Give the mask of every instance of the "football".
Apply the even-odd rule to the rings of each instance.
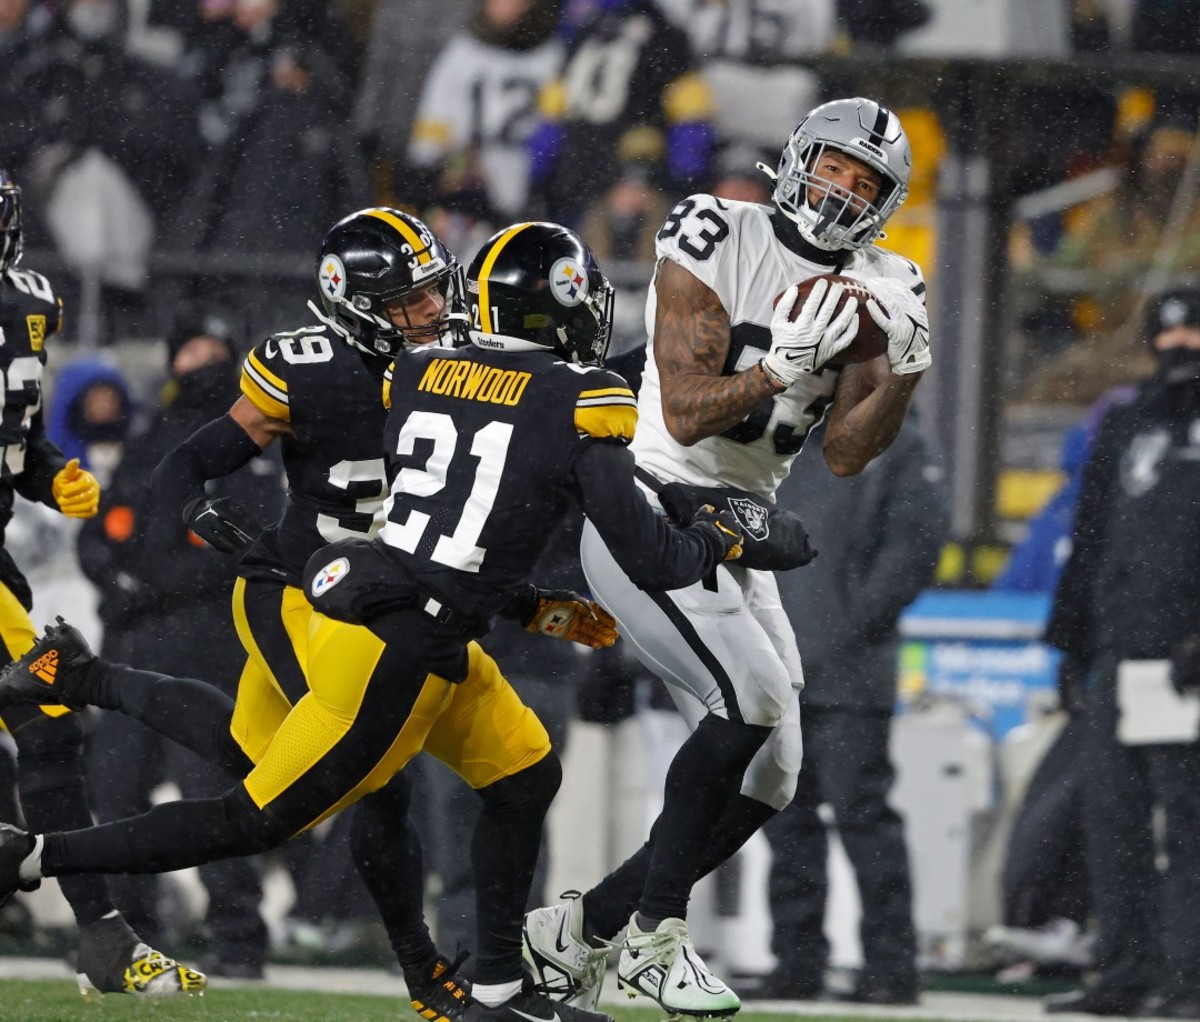
[[[825,274],[811,277],[797,283],[798,293],[789,318],[795,320],[813,288],[820,279],[842,284],[846,287],[838,307],[839,312],[847,299],[853,297],[859,299],[858,311],[859,329],[854,341],[830,360],[831,364],[838,365],[868,361],[885,353],[888,345],[887,335],[875,322],[866,308],[866,301],[873,296],[867,286],[857,279],[835,274]],[[782,297],[782,293],[773,300],[776,305]]]

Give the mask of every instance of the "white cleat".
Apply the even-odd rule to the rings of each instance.
[[[686,922],[677,918],[664,919],[653,932],[644,932],[638,927],[636,912],[630,922],[618,964],[618,983],[631,997],[639,993],[656,1001],[672,1019],[682,1016],[705,1017],[730,1017],[741,1008],[740,998],[709,970],[691,942]]]
[[[584,940],[582,896],[572,890],[562,895],[566,900],[556,905],[531,911],[525,915],[522,937],[523,956],[531,971],[537,988],[551,999],[590,1011],[594,1010],[600,996],[611,946],[596,948]]]

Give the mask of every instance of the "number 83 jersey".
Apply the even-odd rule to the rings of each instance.
[[[770,349],[774,301],[789,285],[816,275],[835,272],[870,282],[871,278],[892,277],[905,281],[921,296],[925,292],[920,270],[914,263],[876,245],[855,251],[825,253],[805,245],[795,225],[771,207],[696,194],[681,201],[666,219],[656,238],[656,259],[672,259],[716,293],[730,320],[730,347],[721,373],[726,376],[753,367]],[[782,481],[812,428],[820,422],[832,400],[841,369],[831,363],[763,403],[744,420],[726,431],[686,447],[671,438],[662,414],[660,377],[653,352],[657,301],[652,283],[646,306],[647,358],[639,400],[639,423],[632,448],[639,465],[661,480],[693,484],[735,486],[770,497]]]

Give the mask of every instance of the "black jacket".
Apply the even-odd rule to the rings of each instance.
[[[948,530],[948,509],[942,482],[943,474],[928,443],[914,425],[906,423],[892,445],[859,475],[840,479],[827,468],[821,452],[822,430],[811,436],[776,495],[779,504],[799,512],[808,528],[819,557],[803,568],[776,574],[783,603],[794,628],[803,663],[806,685],[801,697],[805,704],[866,709],[891,710],[896,700],[897,618],[930,581]]]
[[[1142,384],[1132,403],[1112,410],[1102,424],[1084,472],[1083,486],[1075,521],[1072,552],[1057,585],[1045,641],[1085,661],[1103,652],[1118,659],[1154,659],[1168,656],[1175,641],[1195,631],[1200,605],[1200,367],[1186,366],[1172,374],[1158,374]]]

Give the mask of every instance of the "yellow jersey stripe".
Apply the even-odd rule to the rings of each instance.
[[[400,233],[410,245],[416,255],[419,264],[423,266],[431,261],[431,255],[428,247],[410,226],[390,212],[386,210],[376,208],[367,210],[366,214],[386,222]]]
[[[634,398],[632,390],[627,387],[612,387],[595,390],[581,391],[579,394],[579,400],[591,400],[604,397],[625,398]]]
[[[392,369],[390,367],[385,373],[382,385],[382,402],[385,409],[391,410]]]
[[[287,383],[283,378],[272,372],[253,350],[247,356],[246,362],[253,367],[256,376],[262,379],[275,390],[280,392],[284,401],[287,397]]]
[[[485,260],[480,270],[478,282],[479,289],[480,327],[482,333],[491,333],[495,332],[494,326],[491,321],[491,314],[488,290],[488,277],[500,253],[514,236],[531,225],[528,221],[514,225],[507,230],[494,245]]]
[[[290,421],[290,409],[285,391],[281,399],[278,395],[278,391],[256,375],[248,361],[243,367],[240,383],[240,390],[257,408],[269,417],[283,421]]]
[[[614,438],[628,442],[632,440],[637,422],[637,414],[636,405],[623,403],[617,404],[609,402],[605,404],[582,406],[577,405],[574,416],[575,426],[579,435],[603,439]]]

